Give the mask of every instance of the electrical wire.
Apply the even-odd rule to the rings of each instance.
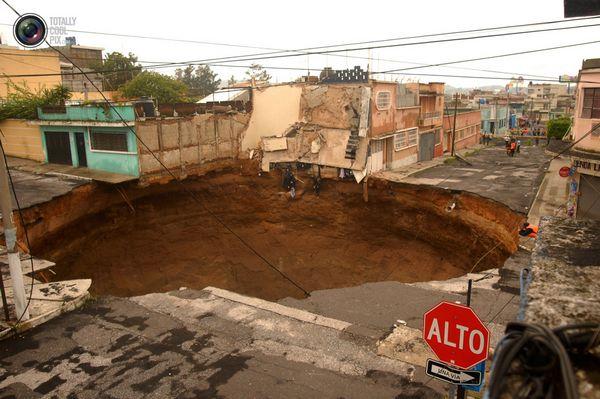
[[[68,57],[45,40],[46,44],[60,54],[77,68],[103,98],[105,102],[115,113],[126,127],[133,133],[136,138],[161,166],[183,189],[189,196],[201,206],[220,224],[233,235],[248,249],[272,269],[305,294],[309,298],[310,293],[284,273],[250,245],[250,244],[234,231],[203,203],[192,191],[188,190],[185,186],[148,146],[122,116],[119,112],[105,96],[104,94],[80,67],[72,61]],[[18,15],[21,15],[5,0],[1,0]]]
[[[156,64],[151,67],[171,67],[180,66],[188,64],[207,64],[213,62],[223,63],[249,61],[269,59],[286,58],[308,55],[318,55],[331,54],[341,52],[367,50],[382,48],[400,47],[460,41],[480,39],[485,38],[500,37],[552,31],[561,31],[566,30],[600,26],[600,24],[593,24],[591,25],[581,25],[533,30],[501,33],[455,38],[450,38],[426,41],[403,43],[397,43],[393,44],[368,47],[352,48],[348,48],[336,50],[327,50],[316,52],[307,52],[303,53],[256,56],[256,54],[222,57],[213,58],[180,62],[169,62]],[[56,51],[56,47],[52,47]],[[521,52],[525,54],[529,52]],[[482,59],[487,59],[483,56]]]
[[[188,61],[194,63],[221,62],[234,62],[262,60],[269,59],[288,58],[309,55],[322,55],[350,51],[359,51],[386,48],[392,48],[445,43],[459,41],[463,41],[510,36],[544,32],[558,31],[594,27],[600,26],[600,24],[592,24],[590,25],[583,25],[522,31],[501,33],[455,38],[450,38],[417,42],[401,43],[373,46],[320,51],[316,52],[309,52],[297,54],[269,55],[259,56],[247,55],[216,58]]]
[[[587,16],[585,17],[535,22],[531,23],[478,28],[464,30],[424,34],[391,38],[345,43],[309,47],[289,50],[259,46],[218,42],[213,42],[189,39],[169,38],[154,36],[128,34],[107,32],[89,31],[85,30],[67,29],[68,32],[131,38],[176,42],[229,47],[246,48],[264,50],[273,50],[273,52],[263,54],[275,54],[285,52],[300,52],[305,51],[366,44],[371,43],[378,43],[432,37],[452,35],[517,28],[524,27],[559,24],[597,19],[600,17],[596,16]],[[12,26],[15,24],[5,23],[1,23],[0,25]]]
[[[512,72],[475,68],[463,67],[447,66],[447,68],[455,69],[479,71],[479,72],[498,73],[515,76],[526,75],[526,74],[519,72]],[[12,55],[22,57],[45,57],[54,58],[58,56],[55,54],[28,54],[18,53],[2,52],[3,55]],[[391,59],[380,58],[377,60],[386,62],[418,65],[419,66],[426,67],[430,64],[419,62]],[[364,60],[372,61],[372,57],[355,56],[336,54],[329,54],[332,56]],[[136,62],[143,64],[160,64],[170,61],[149,61],[139,60]],[[92,60],[99,61],[97,57],[75,57],[71,56],[70,59],[87,60]],[[540,78],[546,78],[551,79],[554,77],[543,75],[528,75],[530,76]],[[310,68],[297,68],[300,70],[307,70]],[[292,52],[295,50],[280,50],[283,51]],[[275,69],[275,67],[268,67],[271,69]],[[33,53],[37,51],[29,51]]]
[[[30,305],[32,298],[33,294],[33,290],[35,279],[35,269],[33,259],[33,255],[31,252],[31,247],[27,229],[18,197],[16,192],[15,187],[10,170],[8,166],[8,162],[1,139],[0,142],[0,147],[2,147],[2,151],[10,186],[13,192],[19,215],[23,229],[28,251],[31,264],[31,277],[30,292],[28,300],[26,305],[21,315],[17,319],[16,323],[14,324],[15,328],[22,320]],[[3,215],[3,217],[12,217],[9,215]],[[4,137],[4,134],[0,128],[0,132]],[[14,291],[12,295],[15,295]],[[20,260],[20,254],[19,257]]]
[[[579,43],[556,46],[538,49],[521,51],[490,56],[479,57],[468,59],[431,64],[425,66],[421,66],[399,69],[394,69],[381,72],[380,73],[400,72],[403,71],[419,69],[423,68],[445,66],[453,64],[460,63],[470,62],[500,58],[518,55],[529,54],[560,49],[570,48],[572,47],[600,43],[597,39],[596,41],[592,41]]]

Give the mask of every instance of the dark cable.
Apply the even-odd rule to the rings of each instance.
[[[188,190],[185,186],[159,158],[147,145],[110,102],[96,85],[81,68],[77,65],[63,53],[45,40],[46,44],[55,51],[60,54],[78,69],[94,88],[102,97],[106,103],[116,114],[125,126],[133,133],[136,138],[149,152],[153,157],[182,188],[189,195],[201,206],[216,220],[227,230],[232,234],[245,246],[258,257],[266,263],[270,267],[293,285],[304,293],[309,298],[310,293],[276,267],[257,251],[240,236],[222,221],[218,216],[202,203],[192,191]],[[20,15],[13,7],[8,4],[6,0],[1,0],[7,5],[20,16]]]
[[[506,334],[497,347],[490,376],[488,394],[490,399],[497,399],[503,397],[509,397],[516,384],[515,379],[524,379],[525,383],[521,384],[518,390],[526,394],[528,398],[536,398],[556,397],[562,392],[561,398],[574,399],[578,397],[577,383],[569,355],[575,356],[589,353],[594,348],[600,344],[599,334],[600,324],[596,323],[586,323],[562,326],[551,330],[544,326],[519,322],[512,322],[507,325]],[[536,388],[534,392],[530,391],[532,386]]]
[[[27,245],[31,264],[31,277],[30,292],[28,300],[23,312],[17,319],[15,326],[18,326],[30,305],[32,299],[34,283],[35,279],[35,271],[33,259],[33,255],[31,252],[31,248],[29,239],[27,229],[18,198],[10,170],[8,166],[8,162],[4,148],[2,143],[0,139],[0,147],[2,147],[2,151],[4,160],[6,167],[7,173],[12,191],[14,194],[16,204],[26,240]],[[10,217],[10,215],[7,215],[3,217]],[[5,135],[2,133],[3,137]]]

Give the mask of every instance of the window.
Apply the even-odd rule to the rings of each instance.
[[[418,135],[418,129],[414,128],[416,129],[412,129],[399,132],[394,135],[394,147],[395,151],[397,151],[410,147],[417,145]]]
[[[371,153],[373,154],[384,151],[383,150],[383,140],[373,140],[371,144]]]
[[[418,105],[418,101],[416,93],[412,92],[411,90],[407,88],[405,84],[398,84],[397,88],[396,103],[396,108],[402,108],[416,106]]]
[[[435,132],[435,144],[437,145],[441,144],[442,140],[442,136],[441,129],[437,129]]]
[[[600,88],[585,88],[584,91],[583,107],[581,117],[588,119],[600,119]]]
[[[388,91],[381,91],[377,93],[376,100],[376,105],[379,110],[386,110],[390,108],[391,104],[391,93]]]
[[[94,150],[108,151],[123,152],[128,152],[127,137],[126,133],[108,132],[95,132],[91,131],[91,149]]]

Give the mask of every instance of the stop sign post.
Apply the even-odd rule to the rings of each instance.
[[[472,309],[466,306],[443,301],[424,314],[423,338],[440,361],[451,364],[464,369],[469,369],[487,358],[489,346],[489,331]]]

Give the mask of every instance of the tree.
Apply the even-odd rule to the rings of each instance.
[[[220,79],[216,79],[217,74],[212,71],[208,65],[196,67],[190,65],[183,69],[178,68],[175,72],[177,80],[185,84],[189,88],[190,94],[197,96],[203,97],[215,91],[219,88],[221,81]]]
[[[133,53],[130,53],[126,56],[119,52],[113,52],[107,54],[102,62],[92,64],[92,69],[98,72],[107,71],[116,71],[102,73],[106,85],[109,90],[118,90],[123,85],[131,80],[142,71],[141,66],[137,63],[138,59]]]
[[[8,94],[7,98],[0,106],[0,120],[11,118],[24,119],[38,119],[37,108],[45,106],[57,106],[64,105],[65,101],[71,97],[71,92],[67,87],[60,85],[50,89],[45,89],[35,92],[30,91],[26,86],[19,86],[10,81],[7,83],[14,91]]]
[[[253,80],[257,82],[262,82],[267,83],[270,81],[271,77],[267,72],[261,65],[257,64],[252,64],[248,70],[246,71],[246,75],[248,76],[250,80]]]
[[[132,80],[123,85],[120,90],[123,97],[130,98],[135,98],[145,96],[153,97],[160,103],[166,103],[179,102],[185,100],[187,91],[187,86],[183,83],[172,77],[155,72],[145,71],[139,74]]]
[[[547,133],[548,137],[552,137],[562,139],[567,132],[571,126],[572,121],[570,117],[562,117],[548,121],[547,126]]]
[[[232,75],[229,79],[227,83],[229,85],[227,86],[232,86],[236,84],[237,82],[234,76]]]

